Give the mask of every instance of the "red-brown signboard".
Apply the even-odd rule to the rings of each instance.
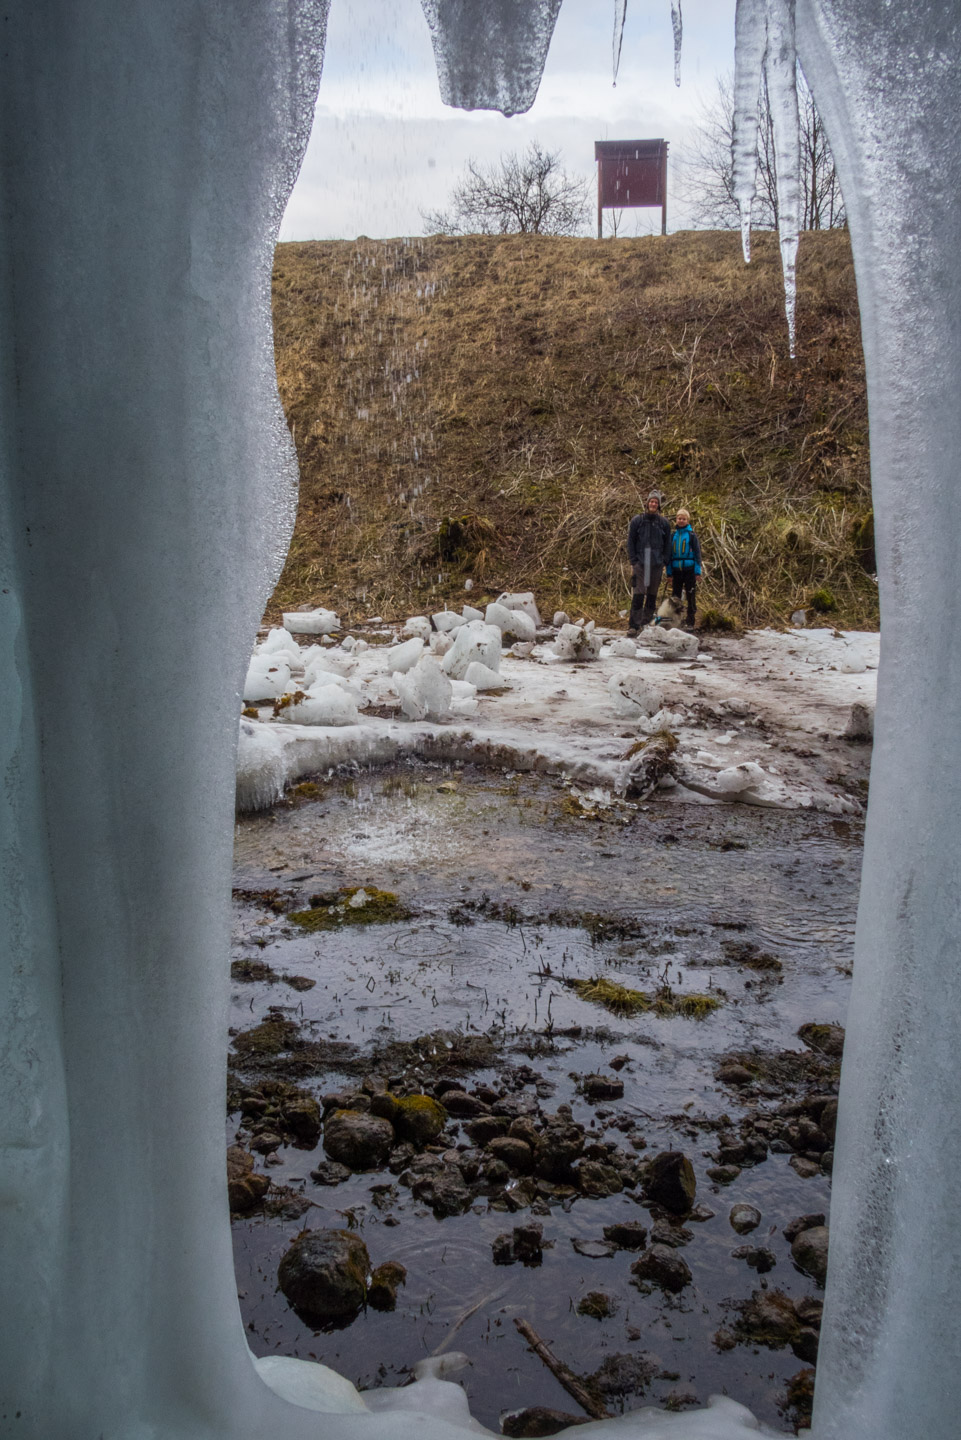
[[[659,206],[662,210],[662,233],[666,233],[667,179],[668,142],[662,139],[595,142],[595,157],[598,168],[598,238],[602,238],[602,213],[605,208],[614,209]]]

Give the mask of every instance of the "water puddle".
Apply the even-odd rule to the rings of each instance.
[[[609,1410],[731,1393],[769,1424],[791,1429],[783,1410],[786,1380],[803,1366],[793,1349],[734,1343],[738,1303],[767,1288],[799,1300],[822,1292],[794,1266],[782,1227],[796,1216],[829,1210],[829,1163],[804,1162],[796,1129],[807,1096],[831,1093],[838,1061],[806,1048],[796,1033],[804,1023],[844,1024],[860,864],[860,827],[823,816],[671,803],[609,808],[600,819],[581,817],[568,789],[537,779],[424,768],[320,783],[284,808],[238,823],[233,973],[231,990],[232,1068],[228,1144],[256,1134],[237,1097],[277,1079],[315,1096],[383,1087],[434,1094],[455,1083],[493,1109],[543,1128],[558,1113],[583,1130],[584,1152],[614,1182],[584,1189],[508,1173],[485,1182],[485,1150],[457,1117],[414,1162],[317,1184],[310,1174],[326,1158],[321,1144],[280,1143],[256,1161],[289,1211],[236,1217],[233,1228],[241,1309],[253,1350],[319,1358],[362,1386],[401,1383],[418,1358],[447,1349],[466,1351],[471,1367],[461,1374],[476,1418],[496,1430],[501,1412],[529,1404],[578,1409],[514,1329],[513,1318],[525,1318],[582,1377],[605,1369]],[[366,1309],[347,1328],[319,1330],[301,1320],[277,1288],[278,1261],[302,1228],[356,1228],[373,1264],[399,1260],[408,1273],[392,1314]],[[308,932],[289,919],[315,897],[360,886],[395,892],[407,915],[382,923]],[[635,1283],[633,1253],[604,1241],[605,1226],[639,1221],[688,1264],[692,1280],[677,1293]],[[694,1167],[700,1211],[680,1228],[644,1196],[643,1163],[666,1150],[682,1150]],[[431,1168],[456,1164],[476,1173],[463,1212],[438,1216],[430,1194]],[[544,1227],[541,1264],[493,1264],[496,1237],[533,1222]],[[571,982],[598,979],[651,999],[650,1010],[617,1014],[580,994]],[[279,1050],[245,1050],[243,1037],[265,1022],[287,1024]],[[755,1206],[763,1218],[750,1235],[735,1234],[728,1215],[739,1202]],[[774,1267],[763,1273],[731,1252],[746,1245],[771,1251]],[[720,1065],[735,1056],[748,1063],[749,1081],[719,1078]],[[589,1292],[604,1292],[603,1318],[577,1310]],[[695,996],[709,997],[700,1019],[676,1012]],[[726,1145],[730,1174],[711,1177]],[[756,1153],[730,1161],[747,1136]],[[612,1083],[593,1093],[591,1075]]]

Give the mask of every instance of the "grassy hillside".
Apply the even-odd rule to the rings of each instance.
[[[735,234],[709,232],[613,241],[517,236],[285,244],[275,253],[274,308],[278,380],[302,469],[300,510],[290,556],[267,614],[310,602],[329,604],[349,618],[378,613],[390,618],[464,601],[464,578],[474,578],[473,599],[508,588],[534,588],[541,605],[611,620],[628,604],[626,525],[653,486],[690,510],[709,566],[701,603],[747,624],[784,622],[793,610],[821,602],[838,624],[876,625],[864,371],[850,249],[845,233],[816,233],[802,237],[799,265],[798,360],[788,357],[776,239],[759,234],[751,267],[743,266]]]

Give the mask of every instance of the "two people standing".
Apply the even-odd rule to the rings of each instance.
[[[683,593],[687,606],[687,628],[693,628],[696,608],[696,578],[702,570],[699,542],[691,527],[689,514],[684,508],[677,512],[673,535],[670,523],[661,513],[661,495],[653,490],[648,497],[645,511],[633,517],[630,523],[627,546],[633,581],[628,634],[633,635],[654,618],[661,580],[665,569],[672,582],[672,594],[679,600]]]

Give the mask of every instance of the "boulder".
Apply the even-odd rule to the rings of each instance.
[[[620,1222],[605,1226],[602,1231],[605,1239],[613,1243],[618,1249],[631,1251],[643,1249],[646,1243],[647,1235],[646,1227],[638,1221]]]
[[[229,1207],[232,1212],[243,1214],[255,1208],[263,1199],[271,1185],[270,1177],[254,1172],[254,1157],[238,1145],[231,1145],[227,1151],[227,1172]]]
[[[441,1133],[448,1118],[446,1108],[435,1098],[422,1094],[415,1094],[398,1100],[393,1123],[398,1138],[420,1146],[430,1143]]]
[[[317,1101],[310,1097],[298,1097],[285,1103],[283,1109],[283,1117],[286,1128],[293,1136],[297,1144],[303,1147],[312,1148],[317,1144],[321,1129],[321,1110]]]
[[[623,1180],[619,1172],[611,1166],[598,1161],[582,1160],[574,1171],[575,1183],[584,1195],[594,1198],[601,1198],[618,1193],[623,1190]]]
[[[739,1235],[748,1233],[757,1227],[761,1221],[761,1212],[755,1207],[748,1204],[740,1203],[734,1205],[730,1211],[729,1220],[732,1227]]]
[[[522,1139],[509,1136],[499,1136],[491,1140],[487,1146],[487,1152],[492,1158],[502,1161],[512,1172],[523,1175],[528,1175],[533,1171],[534,1159],[530,1146]]]
[[[363,1306],[366,1295],[366,1278],[370,1269],[369,1255],[365,1244],[356,1234],[347,1230],[314,1230],[302,1233],[284,1254],[278,1270],[278,1282],[283,1293],[295,1310],[310,1322],[318,1323],[355,1316]]]
[[[646,1166],[643,1188],[648,1201],[658,1205],[673,1214],[684,1215],[689,1212],[695,1201],[696,1179],[692,1164],[681,1151],[666,1151],[654,1156]]]
[[[828,1260],[829,1226],[823,1225],[804,1230],[794,1238],[791,1248],[792,1258],[797,1267],[816,1281],[822,1288],[826,1279]]]
[[[442,1098],[444,1108],[450,1116],[457,1118],[472,1118],[489,1114],[489,1106],[482,1100],[461,1090],[456,1089],[444,1091]]]
[[[735,1248],[731,1253],[733,1258],[745,1260],[748,1265],[762,1274],[767,1272],[776,1266],[776,1256],[769,1248],[746,1245]]]
[[[330,1158],[355,1170],[377,1169],[385,1165],[395,1142],[394,1129],[388,1120],[370,1113],[337,1109],[328,1114],[325,1120],[323,1140],[324,1150]]]
[[[782,1228],[782,1232],[787,1240],[792,1243],[800,1235],[802,1231],[825,1225],[826,1218],[824,1213],[813,1213],[795,1218]]]
[[[472,1193],[457,1165],[442,1165],[438,1171],[415,1182],[411,1190],[415,1198],[429,1204],[437,1218],[462,1214],[470,1207]]]

